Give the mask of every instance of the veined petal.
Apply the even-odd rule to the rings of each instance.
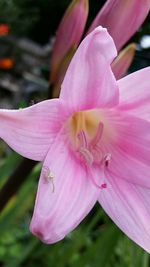
[[[69,232],[75,228],[88,213],[98,199],[99,189],[94,186],[90,179],[86,170],[74,157],[71,153],[68,148],[67,142],[65,141],[64,137],[61,133],[51,148],[46,157],[42,171],[39,183],[34,212],[30,227],[31,232],[35,235],[39,237],[43,242],[50,244],[58,241],[64,238]],[[48,173],[52,175],[53,179],[48,179]]]
[[[10,110],[0,109],[0,137],[13,149],[18,153],[26,157],[31,159],[40,161],[44,159],[47,153],[47,152],[55,138],[62,125],[62,124],[65,119],[67,115],[63,102],[59,100],[47,100],[34,105],[27,108],[16,110]]]
[[[150,253],[150,212],[149,208],[150,204],[150,189],[145,188],[129,183],[124,180],[120,179],[117,177],[109,177],[107,180],[107,188],[104,190],[100,190],[99,201],[101,205],[109,216],[126,235],[143,248]]]
[[[88,32],[90,32],[94,29],[99,25],[100,25],[107,28],[109,33],[112,37],[118,50],[122,47],[137,30],[143,22],[147,15],[148,15],[150,8],[150,1],[148,0],[139,0],[141,1],[133,0],[108,0],[104,6],[99,12],[93,22]]]
[[[110,65],[112,61],[116,55],[116,51],[115,46],[112,39],[105,28],[98,27],[90,34],[85,38],[79,47],[72,60],[68,69],[65,77],[63,82],[60,97],[68,102],[71,107],[73,107],[74,111],[78,111],[83,109],[87,109],[99,107],[111,107],[118,104],[118,100],[119,96],[115,78],[111,70]]]
[[[117,80],[123,77],[126,73],[131,64],[134,57],[136,46],[133,42],[132,44],[128,45],[126,48],[121,51],[117,57],[113,62],[111,66],[116,79]]]
[[[150,67],[148,67],[133,73],[125,77],[118,81],[118,85],[120,89],[120,98],[119,109],[123,111],[123,112],[127,112],[144,119],[150,121]]]
[[[107,118],[107,122],[109,125],[109,132],[107,133],[109,136],[107,143],[105,145],[105,150],[111,154],[111,160],[108,165],[106,169],[106,174],[108,173],[113,177],[117,177],[118,179],[122,179],[134,184],[141,185],[139,186],[150,188],[150,127],[150,123],[141,119],[122,113],[110,111],[105,111],[105,115]]]

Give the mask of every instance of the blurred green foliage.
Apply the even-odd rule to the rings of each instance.
[[[68,5],[69,1],[61,1],[61,2],[50,0],[36,0],[38,1],[32,0],[0,0],[0,23],[8,23],[11,27],[11,33],[20,36],[27,36],[33,39],[37,39],[40,42],[48,41],[48,37],[55,32],[57,22],[66,6]]]
[[[0,23],[8,23],[11,27],[11,32],[19,36],[27,36],[41,43],[46,43],[49,39],[50,35],[54,35],[61,18],[70,2],[70,0],[63,0],[59,1],[49,0],[9,0],[0,0]],[[103,4],[106,0],[96,1],[98,0],[92,1],[90,0],[90,17],[93,17]]]

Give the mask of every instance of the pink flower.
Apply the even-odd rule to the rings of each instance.
[[[25,109],[15,110],[0,110],[0,136],[15,150],[22,155],[35,160],[44,161],[41,173],[33,216],[30,227],[31,231],[43,241],[49,244],[60,240],[76,227],[89,212],[98,200],[107,213],[123,232],[146,250],[150,252],[150,212],[149,208],[150,204],[150,95],[149,85],[150,68],[146,68],[123,78],[117,82],[112,72],[110,65],[117,53],[114,42],[105,29],[98,27],[83,40],[71,62],[62,85],[61,93],[59,99],[45,101]]]

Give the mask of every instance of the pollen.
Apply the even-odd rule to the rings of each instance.
[[[55,189],[54,184],[54,175],[52,171],[46,166],[43,166],[44,175],[44,179],[46,183],[47,183],[51,182],[52,184],[52,191],[53,193]]]

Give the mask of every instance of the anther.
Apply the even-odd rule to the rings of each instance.
[[[53,186],[52,191],[53,193],[55,189],[54,187],[54,183],[53,178],[54,180],[54,175],[47,166],[43,166],[43,170],[45,171],[45,176],[44,177],[46,181],[47,182],[51,182],[52,184],[52,188]]]
[[[112,158],[112,157],[111,153],[106,153],[108,154],[105,154],[104,158],[103,158],[105,166],[108,167],[109,164]]]
[[[98,184],[95,180],[91,174],[90,178],[93,183],[97,188],[102,189],[106,189],[107,188],[107,184],[106,183]]]
[[[102,183],[104,184],[101,184],[101,189],[103,189],[107,188],[107,184],[106,183]]]

